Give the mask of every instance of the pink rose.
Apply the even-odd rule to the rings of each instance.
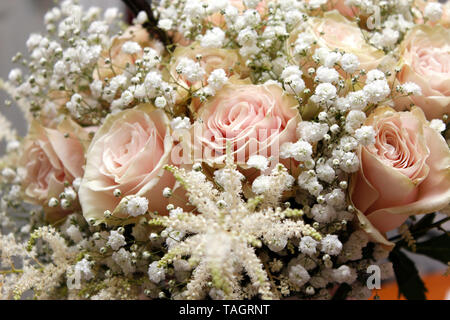
[[[149,104],[143,104],[133,109],[129,109],[113,115],[109,115],[104,123],[97,131],[87,153],[87,162],[84,176],[80,187],[79,196],[84,215],[87,220],[92,218],[98,221],[102,221],[106,210],[110,210],[115,217],[127,218],[128,214],[122,211],[118,206],[122,199],[128,196],[137,196],[147,198],[149,211],[165,212],[168,204],[168,199],[162,197],[162,192],[165,187],[174,187],[175,179],[171,174],[163,169],[170,161],[170,155],[173,145],[168,118],[165,113]],[[121,191],[120,198],[113,195],[116,189]]]
[[[441,118],[445,114],[450,114],[450,32],[446,29],[440,26],[428,27],[430,26],[420,26],[413,29],[405,38],[401,46],[401,53],[403,64],[401,71],[397,74],[397,78],[400,83],[413,82],[421,87],[422,95],[396,99],[395,106],[397,110],[402,110],[414,104],[421,108],[429,120],[436,118]]]
[[[358,57],[360,64],[360,68],[368,71],[376,68],[381,64],[385,58],[384,52],[373,47],[365,40],[358,25],[354,22],[350,21],[335,10],[324,13],[323,17],[316,17],[309,19],[310,27],[305,30],[314,36],[317,43],[317,47],[327,48],[331,51],[337,49],[344,52],[353,54]],[[296,31],[292,32],[287,42],[290,47],[297,40],[299,33],[303,32],[302,27]]]
[[[236,162],[243,168],[250,156],[257,154],[274,158],[274,163],[278,161],[279,148],[283,143],[297,141],[296,128],[301,119],[298,109],[298,102],[292,96],[285,93],[281,87],[275,84],[255,85],[242,81],[231,80],[228,84],[198,110],[198,120],[195,126],[194,138],[198,141],[194,143],[196,150],[195,156],[202,155],[202,160],[211,165],[222,164],[226,156],[227,143],[231,149]]]
[[[55,221],[67,215],[69,211],[64,210],[59,207],[51,209],[48,205],[49,200],[53,197],[58,198],[61,193],[65,191],[65,183],[71,184],[75,178],[80,178],[83,176],[84,154],[84,143],[88,142],[88,133],[71,120],[65,120],[55,129],[44,128],[36,122],[32,122],[29,133],[25,140],[24,145],[23,152],[20,163],[26,170],[26,174],[23,183],[24,195],[26,200],[35,204],[42,205],[46,213],[46,218],[51,221]]]
[[[361,166],[360,171],[353,176],[350,192],[352,202],[359,211],[359,218],[367,232],[376,238],[383,238],[380,234],[399,227],[410,215],[430,213],[443,208],[450,202],[450,151],[446,142],[440,134],[430,127],[422,111],[418,108],[414,108],[409,112],[397,112],[388,107],[379,107],[368,117],[366,125],[372,126],[377,134],[375,144],[360,148],[359,155]]]
[[[111,47],[109,49],[102,52],[98,61],[98,68],[94,71],[93,78],[102,80],[106,78],[111,78],[122,73],[128,63],[130,64],[134,64],[136,60],[140,59],[143,54],[143,50],[137,54],[131,55],[123,52],[122,47],[126,42],[130,41],[138,43],[142,48],[149,47],[155,49],[158,53],[162,53],[164,49],[162,44],[157,40],[151,38],[146,29],[139,25],[128,27],[121,36],[115,37],[112,41]],[[105,63],[105,59],[110,59],[111,63],[107,64]]]

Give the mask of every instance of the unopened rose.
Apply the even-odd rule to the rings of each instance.
[[[122,35],[115,38],[112,41],[111,47],[101,53],[98,63],[98,67],[93,74],[94,78],[102,80],[106,78],[111,78],[117,75],[122,74],[128,63],[129,64],[134,64],[136,60],[140,59],[142,57],[144,48],[149,47],[155,49],[158,53],[162,53],[163,47],[159,41],[151,38],[146,29],[139,25],[135,25],[127,28]],[[136,42],[141,46],[142,50],[139,52],[133,55],[123,52],[122,47],[127,41]],[[105,59],[109,59],[111,63],[105,63]]]
[[[252,155],[262,155],[268,158],[272,157],[277,163],[280,145],[286,142],[294,142],[298,140],[296,128],[301,119],[298,109],[298,102],[292,96],[285,93],[281,87],[275,84],[255,85],[242,81],[231,81],[199,109],[197,123],[194,127],[194,135],[196,152],[195,157],[201,155],[203,160],[211,166],[223,163],[226,156],[228,146],[235,160],[243,168]]]
[[[429,120],[436,118],[441,118],[445,114],[450,114],[450,31],[440,26],[418,26],[409,33],[401,44],[401,55],[403,64],[401,70],[397,75],[397,78],[400,83],[413,82],[420,86],[422,93],[420,96],[411,96],[395,100],[395,106],[397,110],[402,110],[414,104],[421,108]]]
[[[47,205],[52,196],[58,199],[60,194],[65,190],[65,183],[71,185],[74,179],[83,177],[84,153],[84,148],[88,142],[88,133],[71,120],[64,120],[54,129],[45,128],[36,122],[32,122],[29,133],[24,142],[23,152],[20,163],[26,170],[26,174],[23,183],[23,190],[25,198],[29,202],[43,206],[46,213],[46,218],[50,221],[54,221],[63,217],[69,213],[59,207],[51,208]]]
[[[137,196],[146,198],[148,202],[148,210],[164,213],[169,200],[162,197],[162,192],[165,187],[173,188],[175,182],[174,177],[162,168],[170,162],[170,155],[173,145],[169,121],[165,113],[149,104],[143,104],[133,109],[129,109],[113,115],[109,115],[104,123],[98,130],[88,150],[86,167],[79,193],[80,202],[83,210],[83,214],[87,220],[92,218],[100,222],[104,217],[104,213],[107,209],[116,217],[127,218],[128,214],[118,207],[119,203],[128,196]],[[120,196],[114,193],[120,190]]]
[[[420,108],[414,108],[409,112],[398,112],[388,107],[379,107],[368,118],[366,124],[371,126],[375,129],[376,137],[374,144],[360,148],[359,153],[361,168],[352,178],[350,193],[352,202],[359,211],[360,219],[367,232],[376,238],[380,238],[380,234],[399,227],[410,215],[430,213],[443,208],[450,202],[450,153],[447,143],[437,131],[431,128]]]

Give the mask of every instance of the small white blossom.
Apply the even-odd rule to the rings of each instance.
[[[299,250],[303,253],[310,256],[315,254],[316,252],[317,241],[312,238],[312,237],[309,236],[305,236],[301,238],[299,245]]]
[[[163,268],[158,267],[158,261],[154,261],[149,265],[148,272],[149,280],[155,283],[159,283],[164,280],[165,280],[165,272]]]
[[[128,214],[134,217],[145,214],[147,212],[148,208],[148,201],[146,198],[142,197],[135,196],[128,200],[128,201],[126,205],[126,210]]]
[[[176,68],[177,72],[178,72],[185,76],[188,81],[192,82],[196,82],[202,79],[205,75],[205,70],[201,67],[199,63],[187,58],[182,57]]]
[[[313,143],[317,142],[323,139],[325,134],[327,133],[329,129],[328,125],[324,123],[319,123],[306,121],[302,121],[299,125],[298,124],[297,131],[300,137],[308,142]]]
[[[72,225],[68,228],[67,228],[66,232],[71,239],[76,243],[81,242],[79,241],[83,240],[83,236],[80,231],[79,228],[74,225]]]
[[[301,287],[310,280],[310,276],[306,269],[301,265],[300,264],[296,264],[291,266],[290,265],[288,272],[289,281],[298,287]]]
[[[215,91],[220,90],[223,86],[228,80],[225,70],[221,69],[215,69],[215,70],[211,72],[210,76],[208,78],[208,86]]]
[[[119,250],[118,249],[126,244],[125,237],[117,231],[116,230],[112,230],[108,239],[107,244],[109,246],[115,251]]]
[[[362,127],[356,130],[354,135],[360,144],[365,146],[373,144],[375,141],[375,132],[372,126],[362,126]]]
[[[77,262],[74,268],[75,275],[76,274],[83,275],[86,280],[89,280],[93,278],[94,276],[94,274],[92,272],[89,261],[85,258],[81,259],[83,260]]]
[[[270,190],[271,186],[271,181],[272,181],[270,176],[260,175],[262,176],[258,176],[253,182],[252,187],[252,191],[257,194],[262,194]]]
[[[424,11],[424,16],[433,22],[440,20],[442,16],[443,12],[442,4],[441,4],[437,2],[431,2],[427,4]]]
[[[127,54],[135,54],[141,52],[142,48],[141,47],[137,42],[132,41],[128,41],[124,43],[122,47],[122,51]]]
[[[149,20],[148,17],[147,13],[144,11],[140,11],[136,17],[135,19],[135,23],[139,24],[143,24],[147,22]]]
[[[155,106],[158,108],[162,108],[160,109],[164,108],[167,104],[167,101],[164,97],[160,96],[155,99]]]
[[[416,84],[412,82],[407,82],[401,85],[403,91],[409,95],[413,95],[418,96],[422,95],[422,92],[421,87]]]
[[[202,35],[200,42],[202,47],[209,48],[220,48],[223,46],[225,39],[225,32],[221,29],[217,27],[214,27],[214,28],[207,31],[203,37]]]
[[[350,53],[346,53],[341,57],[340,62],[341,66],[344,71],[351,74],[355,72],[356,72],[360,65],[358,57],[355,55]]]
[[[316,71],[316,77],[315,79],[320,82],[327,83],[336,83],[339,79],[339,73],[333,68],[329,68],[322,66],[320,66]]]
[[[265,157],[261,155],[252,155],[247,162],[247,165],[251,167],[255,168],[259,170],[265,170],[268,168],[269,160]]]
[[[430,123],[430,127],[435,130],[439,133],[445,131],[446,127],[445,123],[440,119],[432,119]]]
[[[321,242],[322,251],[330,255],[337,255],[341,252],[342,248],[342,244],[339,240],[337,235],[328,235],[322,239]]]

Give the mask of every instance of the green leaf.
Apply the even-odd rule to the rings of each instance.
[[[450,236],[444,233],[444,234],[422,242],[416,244],[416,249],[415,253],[423,254],[432,258],[440,261],[446,264],[450,261]]]
[[[410,260],[407,256],[396,247],[389,255],[389,259],[393,264],[394,271],[399,289],[399,295],[404,295],[406,299],[411,300],[426,300],[425,292],[428,292],[422,280],[419,275],[414,262]]]

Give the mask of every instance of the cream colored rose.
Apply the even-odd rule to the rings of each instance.
[[[369,70],[377,68],[382,62],[385,57],[383,51],[377,49],[367,43],[362,34],[360,29],[356,23],[350,21],[335,10],[324,13],[324,17],[319,17],[311,18],[306,31],[313,35],[317,43],[317,47],[321,47],[329,49],[330,51],[335,49],[356,55],[359,60],[361,69]],[[302,28],[292,32],[288,42],[289,47],[294,44],[298,37],[299,33],[303,31]]]
[[[197,43],[187,47],[177,47],[173,54],[170,70],[170,75],[165,76],[170,83],[174,81],[186,88],[191,88],[194,90],[201,88],[202,84],[207,85],[207,80],[212,71],[216,69],[223,69],[229,77],[236,74],[241,77],[246,77],[248,74],[248,70],[245,65],[237,50],[231,49],[203,48]],[[201,66],[205,71],[205,75],[202,81],[194,83],[189,82],[184,76],[177,73],[177,67],[183,57],[199,62]],[[182,104],[188,96],[188,91],[178,86],[177,95],[177,102]],[[199,104],[197,100],[194,107],[194,112]],[[199,55],[201,56],[201,60],[196,60]]]
[[[368,118],[366,124],[372,126],[376,133],[376,139],[373,145],[360,148],[359,153],[361,166],[360,171],[353,176],[350,191],[351,200],[359,212],[359,217],[365,229],[376,239],[383,240],[381,233],[397,228],[411,215],[430,213],[443,208],[450,203],[450,151],[446,142],[441,135],[431,128],[422,111],[418,108],[414,108],[409,112],[398,112],[388,107],[379,107]]]
[[[81,178],[83,175],[84,157],[84,149],[89,140],[88,133],[71,120],[64,120],[57,128],[53,129],[45,128],[36,122],[32,122],[28,136],[24,140],[23,152],[20,163],[26,170],[26,174],[22,184],[25,199],[29,202],[43,206],[46,213],[46,218],[50,221],[55,221],[63,217],[69,213],[59,207],[51,208],[47,204],[52,197],[58,198],[61,193],[65,191],[65,183],[71,184],[75,178]]]
[[[94,71],[93,78],[102,80],[106,78],[111,78],[117,75],[122,74],[128,63],[133,65],[143,54],[143,50],[133,55],[123,52],[122,47],[126,42],[130,41],[138,43],[142,48],[149,47],[154,49],[159,53],[163,53],[163,45],[157,40],[151,38],[146,29],[139,25],[128,27],[121,36],[115,37],[112,41],[111,47],[109,49],[102,52],[98,61],[98,68]],[[109,59],[112,63],[105,63],[105,59]]]
[[[400,83],[413,82],[421,87],[422,96],[410,96],[406,98],[396,99],[395,104],[397,110],[402,110],[410,106],[410,104],[415,104],[423,110],[429,120],[436,118],[441,118],[445,114],[450,114],[450,31],[440,26],[418,26],[412,30],[405,38],[401,45],[401,55],[403,64],[400,72],[398,73],[397,78]]]
[[[281,87],[275,84],[257,85],[242,81],[232,81],[198,109],[198,119],[193,131],[195,152],[194,156],[212,166],[223,163],[226,157],[227,145],[230,149],[235,160],[244,169],[248,160],[253,155],[261,155],[269,158],[272,157],[275,164],[279,159],[279,147],[286,142],[294,142],[298,140],[296,130],[297,126],[301,119],[298,109],[298,103],[292,96],[285,93]]]
[[[162,167],[170,163],[170,155],[173,145],[168,118],[165,113],[149,104],[143,104],[133,109],[129,109],[113,115],[109,115],[104,123],[98,130],[87,152],[87,163],[79,194],[84,217],[88,220],[93,218],[98,222],[103,220],[105,211],[109,210],[115,217],[128,218],[129,214],[118,207],[119,203],[128,196],[137,196],[146,198],[149,202],[148,207],[149,211],[157,211],[164,215],[169,200],[162,197],[162,192],[165,187],[173,188],[175,182],[174,177]],[[121,196],[116,198],[114,190],[120,190]]]

